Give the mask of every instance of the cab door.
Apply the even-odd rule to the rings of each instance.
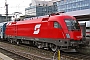
[[[50,21],[48,24],[49,28],[48,26],[48,34],[49,38],[54,38],[54,39],[58,38],[59,27],[59,23],[56,21]]]

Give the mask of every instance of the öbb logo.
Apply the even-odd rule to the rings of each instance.
[[[32,34],[38,34],[40,32],[40,28],[41,24],[37,24],[36,26],[35,24],[34,33]]]

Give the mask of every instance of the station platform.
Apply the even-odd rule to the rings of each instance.
[[[15,60],[1,53],[0,54],[0,60]]]

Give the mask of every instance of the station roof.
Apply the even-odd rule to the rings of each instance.
[[[85,15],[90,15],[90,9],[84,9],[86,10],[81,10],[69,12],[66,12],[66,14],[74,16],[78,16]]]
[[[90,9],[84,9],[86,10],[81,10],[69,12],[67,12],[64,14],[75,16],[78,21],[83,21],[90,20]]]

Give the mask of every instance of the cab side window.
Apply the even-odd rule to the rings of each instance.
[[[54,28],[61,28],[60,24],[58,22],[54,22]]]

